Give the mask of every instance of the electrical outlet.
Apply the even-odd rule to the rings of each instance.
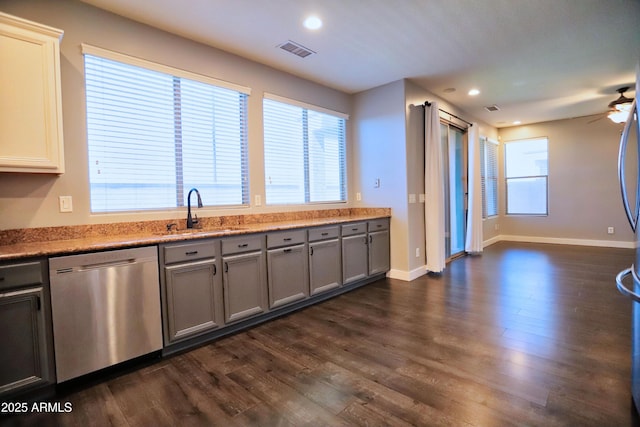
[[[72,196],[59,196],[59,211],[62,213],[66,213],[71,212],[73,211],[72,200]]]
[[[418,246],[415,250],[415,255],[416,257],[420,257],[420,249]]]
[[[255,206],[261,206],[261,196],[259,195],[255,195],[254,199],[255,203],[254,202]]]
[[[376,178],[374,182],[374,188],[379,188],[380,186],[380,178]]]
[[[416,203],[416,195],[414,194],[410,194],[409,193],[408,198],[410,204]]]
[[[615,232],[615,231],[614,227],[608,227],[607,232],[609,234],[614,234]]]
[[[496,231],[499,230],[499,225],[497,222],[494,226],[494,228]]]
[[[356,195],[356,199],[357,201],[361,201],[362,197],[360,192],[357,192]]]

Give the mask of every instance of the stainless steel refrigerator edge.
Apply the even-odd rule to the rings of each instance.
[[[136,248],[51,258],[49,263],[56,367],[58,383],[161,349],[162,345],[161,315],[157,247]]]
[[[631,227],[634,232],[636,253],[633,265],[619,273],[616,278],[618,291],[632,299],[632,367],[632,395],[636,410],[640,413],[640,231],[638,227],[638,221],[640,213],[640,129],[638,119],[637,97],[640,92],[640,61],[636,67],[636,91],[632,109],[621,136],[618,163],[618,171],[624,208]],[[628,276],[632,276],[633,289],[629,289],[625,283],[629,284],[630,280],[625,280]],[[631,172],[633,176],[633,180],[629,180],[628,169],[629,164],[633,167]]]

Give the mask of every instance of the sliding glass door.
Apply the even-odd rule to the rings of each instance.
[[[445,247],[447,261],[464,253],[466,221],[467,168],[466,159],[466,148],[464,132],[458,128],[445,123],[441,123],[441,139],[443,151],[444,163],[445,205]]]

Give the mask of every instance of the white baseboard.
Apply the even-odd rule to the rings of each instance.
[[[415,269],[408,271],[396,269],[392,269],[387,273],[387,277],[400,280],[407,281],[411,281],[416,279],[426,274],[427,273],[426,266],[422,266]]]
[[[492,238],[483,241],[483,248],[484,248],[500,241],[501,241],[501,236],[499,235]]]
[[[596,240],[586,239],[557,238],[532,236],[510,235],[499,235],[483,241],[483,248],[501,241],[559,244],[568,245],[586,246],[607,247],[630,249],[636,249],[636,242],[624,241]],[[387,277],[404,281],[412,281],[426,274],[427,270],[426,265],[409,271],[396,269],[392,269],[387,273]]]
[[[584,239],[561,238],[515,235],[499,235],[496,240],[491,242],[490,245],[499,241],[528,242],[533,243],[544,243],[570,245],[586,246],[607,247],[635,249],[635,242],[625,241],[598,240]]]

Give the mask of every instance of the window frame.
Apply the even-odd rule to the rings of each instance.
[[[348,203],[347,145],[347,123],[349,115],[336,111],[281,96],[265,92],[263,98],[263,125],[264,139],[263,151],[265,190],[265,204],[271,206],[287,206],[298,205],[302,206],[320,204],[337,204]],[[270,202],[267,188],[269,179],[267,161],[267,121],[265,111],[265,101],[279,103],[286,107],[292,107],[301,109],[302,117],[301,135],[302,151],[302,170],[304,177],[303,189],[304,201],[293,201],[289,203],[280,201]],[[341,132],[338,139],[338,170],[340,199],[332,200],[312,200],[311,179],[311,156],[309,130],[309,112],[326,115],[341,120]]]
[[[499,199],[500,199],[498,191],[499,173],[499,141],[494,140],[483,136],[480,140],[481,168],[481,182],[482,204],[482,218],[487,219],[497,217],[499,214]],[[490,185],[493,189],[493,194],[495,195],[494,204],[495,211],[488,213],[487,184],[490,180]],[[491,147],[490,151],[493,151],[493,162],[489,161],[489,153],[486,147]],[[487,174],[491,163],[491,174]]]
[[[242,203],[216,203],[210,198],[203,199],[206,207],[248,207],[250,203],[248,130],[248,119],[247,115],[249,99],[251,92],[250,88],[181,69],[86,44],[80,44],[85,64],[87,55],[102,60],[107,60],[161,74],[172,79],[174,86],[173,100],[175,109],[176,101],[180,106],[182,93],[180,87],[176,96],[176,81],[193,85],[204,84],[212,87],[213,91],[221,89],[238,93],[238,101],[237,132],[239,139],[239,146],[233,148],[239,156],[239,163],[232,166],[239,171],[239,196]],[[141,211],[164,211],[180,209],[185,206],[185,196],[188,188],[177,188],[183,185],[178,169],[184,170],[182,163],[182,154],[176,151],[174,163],[176,170],[176,176],[173,183],[176,187],[176,197],[175,204],[159,203],[158,206],[146,207],[138,205],[119,207],[111,206],[101,209],[94,210],[91,188],[93,184],[90,163],[88,181],[90,189],[91,214],[117,214]],[[174,117],[171,125],[175,129],[180,129],[179,134],[175,133],[167,138],[173,140],[175,151],[182,146],[182,117],[174,111]],[[87,116],[87,142],[88,156],[91,151],[89,121]],[[88,114],[89,103],[87,86],[85,82],[85,113]],[[215,152],[219,147],[212,141],[212,148]],[[134,182],[134,175],[124,179]],[[218,161],[214,160],[214,170],[219,166]],[[211,131],[216,133],[216,124]],[[90,162],[90,156],[86,161]],[[234,96],[233,92],[228,94]]]
[[[504,144],[504,168],[505,190],[505,215],[512,216],[544,217],[549,215],[549,138],[545,136],[538,137],[525,138],[507,141]],[[508,150],[507,148],[509,144],[515,144],[535,140],[544,140],[546,144],[546,174],[532,175],[522,175],[509,177],[507,174],[508,166]],[[509,212],[509,180],[542,179],[544,179],[545,197],[545,213],[540,213],[536,212],[532,213],[527,213],[519,212],[513,213]]]

